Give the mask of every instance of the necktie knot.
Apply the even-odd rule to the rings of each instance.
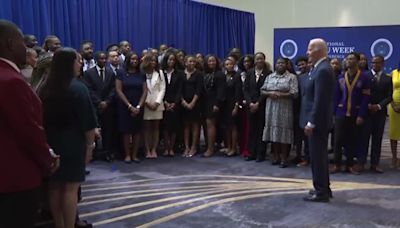
[[[374,78],[375,76],[376,81],[379,82],[380,78],[380,74],[379,73],[375,73]]]

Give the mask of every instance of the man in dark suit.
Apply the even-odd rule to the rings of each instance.
[[[249,109],[249,146],[250,155],[245,159],[248,161],[256,160],[257,162],[261,162],[265,160],[266,148],[265,142],[262,141],[263,130],[265,125],[265,97],[261,96],[261,88],[263,85],[266,78],[271,72],[266,69],[265,55],[262,53],[256,53],[255,58],[255,68],[251,69],[245,79],[243,88],[244,90],[244,97],[246,101],[246,105]]]
[[[371,165],[370,170],[377,173],[383,173],[383,170],[379,166],[381,151],[382,140],[385,124],[387,112],[387,106],[392,100],[392,95],[393,89],[392,82],[392,78],[383,72],[384,58],[378,55],[372,59],[372,69],[367,74],[371,81],[372,81],[370,98],[368,106],[368,114],[366,118],[368,118],[364,140],[362,144],[364,148],[358,158],[358,162],[363,169],[367,159],[370,137],[371,139]]]
[[[5,20],[0,20],[0,133],[0,227],[5,227],[9,228],[18,227],[33,227],[37,210],[38,202],[37,192],[43,177],[49,174],[58,167],[58,158],[51,154],[42,124],[42,111],[41,102],[23,78],[18,67],[24,66],[26,59],[26,49],[21,31],[15,24]]]
[[[299,126],[299,122],[300,116],[299,116],[301,104],[301,96],[294,99],[294,121],[295,137],[296,153],[296,157],[294,160],[298,167],[308,166],[310,158],[309,157],[309,151],[308,140],[304,133],[304,128]],[[296,59],[296,64],[300,72],[298,76],[298,89],[300,94],[308,80],[309,76],[309,71],[308,58],[302,56]],[[304,157],[302,154],[303,140],[304,142]]]
[[[119,59],[119,64],[122,69],[123,65],[123,64],[125,60],[125,56],[130,52],[131,48],[131,46],[129,42],[125,40],[119,43],[119,54],[120,52]]]
[[[80,54],[82,55],[83,61],[83,70],[84,72],[91,68],[95,66],[95,61],[93,57],[93,45],[92,41],[86,40],[85,40],[81,42],[80,49]]]
[[[328,161],[328,154],[327,150],[328,138],[328,133],[332,126],[333,102],[335,87],[334,73],[327,59],[327,52],[328,50],[326,42],[322,39],[314,39],[309,42],[307,53],[308,59],[313,66],[313,68],[310,72],[308,80],[304,86],[304,90],[301,91],[302,98],[300,118],[300,127],[304,128],[305,135],[308,136],[311,167],[312,172],[314,189],[309,192],[310,194],[303,198],[305,201],[318,202],[328,202],[332,194],[330,187]]]
[[[114,50],[110,50],[109,52],[108,50],[108,62],[107,67],[108,67],[112,70],[116,77],[117,73],[117,70],[120,69],[119,61],[119,57],[118,52]]]
[[[98,152],[102,149],[106,150],[105,159],[109,161],[113,160],[115,147],[115,139],[114,141],[115,133],[114,115],[115,81],[116,78],[114,73],[110,68],[106,67],[106,61],[107,57],[105,52],[99,51],[101,52],[96,52],[95,56],[96,66],[86,71],[84,75],[84,80],[89,90],[93,104],[97,109],[97,114],[98,120],[101,130],[101,139],[103,148],[96,148],[96,152]],[[95,155],[100,156],[100,154],[98,153]]]

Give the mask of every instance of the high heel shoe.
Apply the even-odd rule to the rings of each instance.
[[[227,153],[226,156],[228,157],[232,157],[237,155],[238,154],[234,151],[231,151]]]
[[[138,164],[142,161],[141,160],[137,158],[133,158],[132,161],[133,162]]]
[[[281,168],[287,168],[288,167],[288,163],[286,161],[282,161],[279,166]]]
[[[278,160],[273,160],[271,163],[271,165],[279,165],[281,162]]]
[[[203,155],[202,153],[202,157],[207,158],[208,158],[213,156],[213,152],[210,152],[209,151],[205,152]]]
[[[188,157],[190,150],[191,149],[185,149],[184,154],[183,152],[182,157]]]
[[[133,163],[131,162],[133,161],[129,158],[130,159],[125,158],[124,161],[124,163],[129,164]]]
[[[196,155],[197,151],[193,151],[189,152],[190,153],[186,156],[188,157],[192,157]]]
[[[157,156],[157,152],[153,152],[151,158],[156,159],[157,159],[158,155]]]

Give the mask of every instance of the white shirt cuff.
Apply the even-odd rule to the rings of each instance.
[[[310,122],[308,122],[306,126],[310,128],[315,128],[315,124],[313,124]]]
[[[54,152],[54,151],[51,147],[49,150],[50,155],[53,157],[57,156]]]

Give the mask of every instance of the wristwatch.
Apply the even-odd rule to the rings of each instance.
[[[137,105],[136,108],[139,109],[142,107],[139,105]]]

